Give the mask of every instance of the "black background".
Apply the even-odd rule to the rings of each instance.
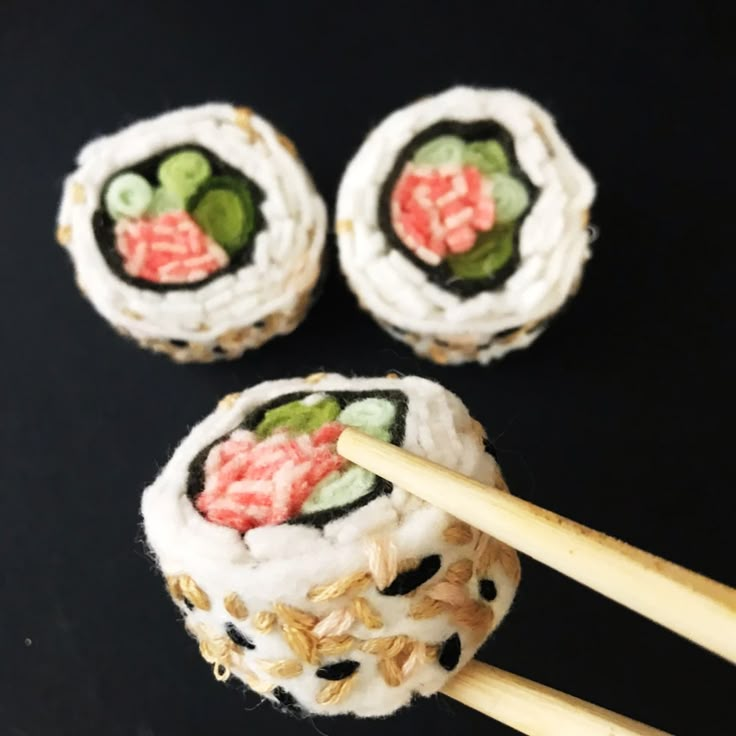
[[[460,395],[489,430],[514,493],[734,585],[733,375],[734,255],[733,117],[728,110],[735,75],[730,46],[735,22],[715,5],[630,2],[577,4],[477,3],[280,3],[30,2],[0,1],[0,317],[2,356],[0,360],[0,733],[13,736],[106,734],[132,736],[237,735],[274,729],[283,734],[458,733],[510,734],[509,730],[439,695],[380,723],[342,718],[297,723],[215,682],[181,627],[139,539],[138,498],[189,426],[211,410],[218,397],[265,379],[328,370],[371,375],[393,370],[433,377]],[[397,107],[458,82],[520,88],[547,106],[600,185],[593,219],[601,231],[581,291],[568,310],[534,346],[487,367],[442,368],[417,359],[360,313],[336,269],[305,325],[234,364],[179,367],[120,339],[76,292],[67,256],[52,240],[61,180],[86,139],[182,104],[224,100],[250,105],[294,138],[325,199],[332,204],[342,169],[372,125]],[[734,670],[727,663],[528,559],[517,601],[509,618],[479,656],[495,664],[679,734],[733,734]]]

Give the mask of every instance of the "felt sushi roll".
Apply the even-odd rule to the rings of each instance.
[[[515,551],[339,456],[335,444],[343,429],[352,426],[494,486],[504,486],[500,470],[485,448],[483,430],[456,396],[435,383],[417,377],[353,378],[321,373],[311,377],[266,382],[222,400],[215,411],[192,429],[153,484],[143,493],[142,512],[147,539],[186,626],[218,680],[236,679],[282,708],[296,714],[384,716],[409,703],[414,694],[432,695],[469,659],[508,613],[521,573]]]
[[[249,109],[225,104],[207,104],[171,112],[134,124],[114,134],[93,140],[79,152],[77,169],[66,178],[58,218],[57,240],[69,251],[80,290],[114,329],[152,350],[168,354],[177,361],[204,361],[238,357],[247,349],[256,348],[275,335],[289,333],[304,318],[321,272],[326,220],[325,208],[291,141]]]
[[[514,91],[457,87],[394,112],[372,131],[349,164],[340,185],[336,215],[341,267],[361,304],[389,333],[438,363],[486,362],[531,343],[577,288],[589,253],[588,212],[594,197],[594,184],[587,170],[576,160],[548,113],[532,100]]]

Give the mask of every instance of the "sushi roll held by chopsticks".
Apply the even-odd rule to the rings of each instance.
[[[440,363],[486,362],[531,343],[577,289],[589,251],[588,212],[594,197],[594,183],[559,134],[551,116],[531,99],[510,90],[487,90],[458,87],[395,111],[372,131],[346,169],[338,194],[336,227],[342,268],[361,305],[394,337],[409,344],[419,354]]]
[[[519,562],[515,551],[344,459],[335,451],[338,438],[348,426],[430,457],[483,482],[504,485],[498,466],[485,449],[483,431],[458,398],[437,384],[416,377],[363,379],[321,374],[305,379],[269,381],[227,398],[185,438],[157,480],[144,493],[142,508],[147,538],[188,631],[198,640],[200,651],[218,679],[237,678],[275,704],[302,714],[382,716],[410,703],[413,694],[433,695],[465,664],[508,613],[520,576]]]
[[[58,217],[57,240],[66,247],[75,267],[77,284],[98,311],[118,332],[157,352],[164,352],[177,361],[209,361],[221,358],[235,358],[276,335],[291,332],[305,316],[321,272],[326,210],[291,142],[251,110],[223,104],[209,104],[179,110],[134,124],[114,134],[96,139],[83,148],[78,157],[78,168],[66,178]]]

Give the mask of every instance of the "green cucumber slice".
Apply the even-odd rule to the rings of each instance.
[[[515,220],[527,207],[529,203],[528,193],[522,182],[515,178],[501,173],[495,173],[491,178],[493,186],[492,194],[495,204],[495,219],[497,223],[504,224]]]
[[[146,179],[139,175],[132,172],[127,172],[118,175],[112,179],[106,190],[104,198],[105,206],[110,216],[117,220],[123,218],[137,218],[145,212],[152,198],[152,188]]]

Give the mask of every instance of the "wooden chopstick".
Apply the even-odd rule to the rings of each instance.
[[[736,590],[527,502],[498,489],[493,488],[348,427],[340,437],[336,448],[342,456],[522,552],[721,656],[736,664]]]
[[[471,661],[442,688],[445,694],[474,709],[529,736],[669,736],[665,732],[630,719],[603,708],[516,675],[476,661]]]

